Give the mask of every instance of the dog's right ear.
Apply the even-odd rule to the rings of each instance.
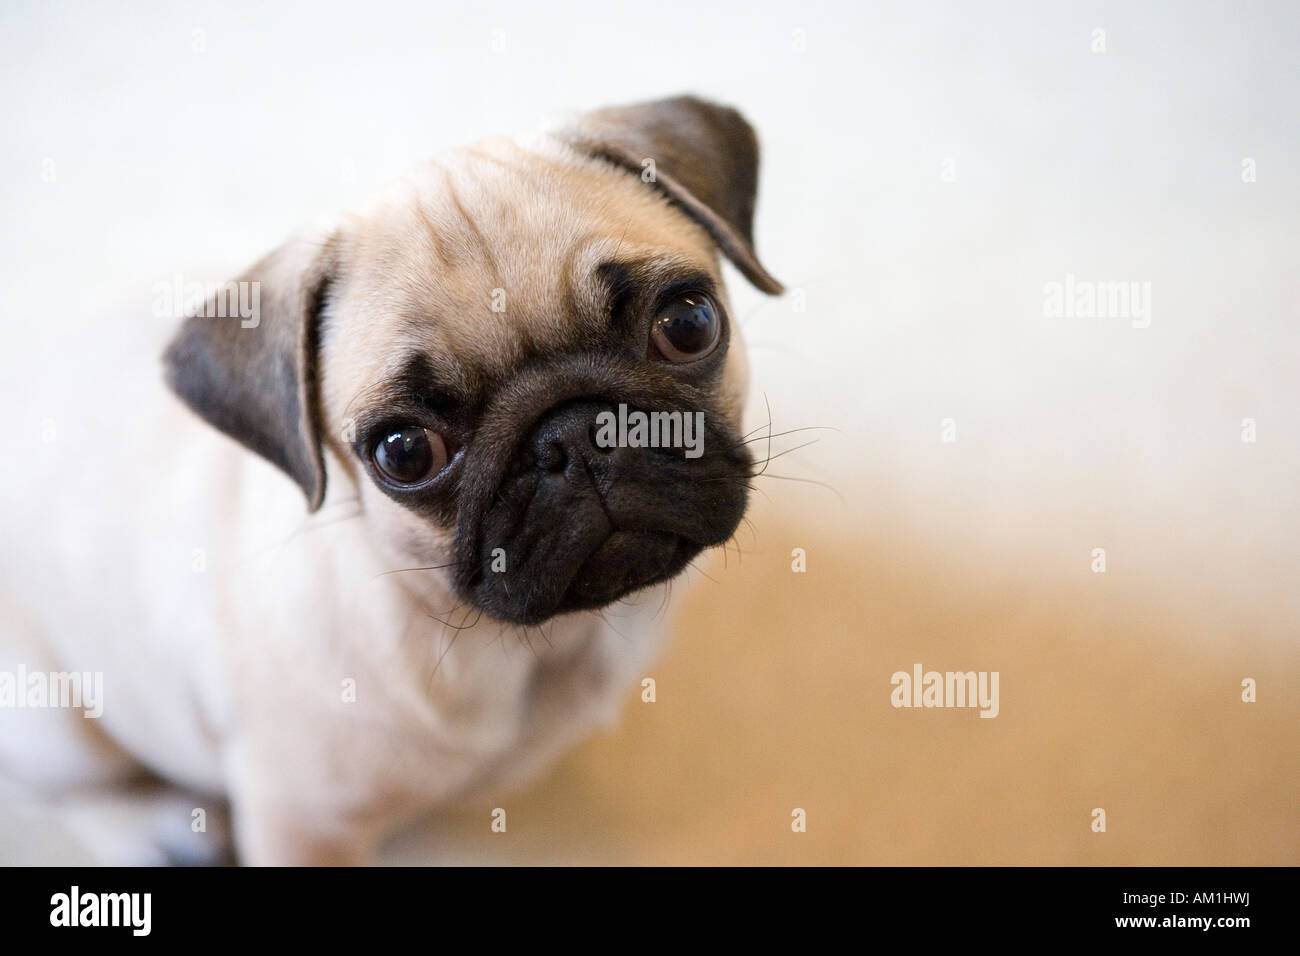
[[[310,511],[319,507],[324,495],[325,475],[321,449],[317,380],[318,315],[335,265],[335,241],[293,239],[261,260],[237,280],[216,290],[193,316],[185,320],[164,354],[166,380],[174,392],[204,420],[284,470],[304,491]]]

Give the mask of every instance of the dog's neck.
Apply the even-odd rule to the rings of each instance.
[[[297,536],[328,559],[331,584],[325,591],[337,602],[335,639],[361,670],[410,708],[424,713],[430,726],[473,748],[491,749],[519,731],[534,698],[546,684],[575,672],[592,690],[602,683],[604,643],[611,630],[597,613],[567,614],[537,626],[504,625],[465,603],[452,592],[444,569],[434,569],[440,562],[396,562],[378,551],[364,522],[357,490],[338,480],[320,509],[310,516]]]

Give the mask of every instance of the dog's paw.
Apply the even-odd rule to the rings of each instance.
[[[65,798],[60,806],[62,820],[67,830],[102,864],[127,866],[211,866],[232,864],[234,859],[228,809],[222,801],[196,795],[157,784],[150,784]]]

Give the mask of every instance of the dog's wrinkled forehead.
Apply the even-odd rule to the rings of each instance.
[[[416,171],[369,211],[355,218],[346,233],[342,259],[347,264],[331,306],[339,321],[330,324],[335,377],[354,382],[383,376],[392,362],[417,352],[436,358],[447,385],[471,394],[485,383],[506,375],[534,355],[587,346],[616,331],[609,328],[611,303],[621,286],[717,276],[717,255],[706,233],[636,177],[556,145],[527,147],[510,140],[457,151]]]

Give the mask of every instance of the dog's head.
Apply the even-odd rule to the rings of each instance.
[[[347,217],[322,236],[291,241],[254,266],[241,281],[260,283],[260,316],[188,318],[165,355],[169,383],[203,418],[282,468],[302,487],[311,509],[322,503],[327,478],[356,484],[371,538],[394,567],[443,565],[458,596],[504,622],[535,623],[566,611],[595,608],[676,574],[701,550],[728,540],[744,514],[751,460],[739,428],[748,371],[719,275],[719,249],[759,288],[774,294],[782,288],[756,260],[751,233],[758,163],[755,135],[739,113],[691,97],[587,114],[554,133],[463,149],[418,169],[365,212]]]

